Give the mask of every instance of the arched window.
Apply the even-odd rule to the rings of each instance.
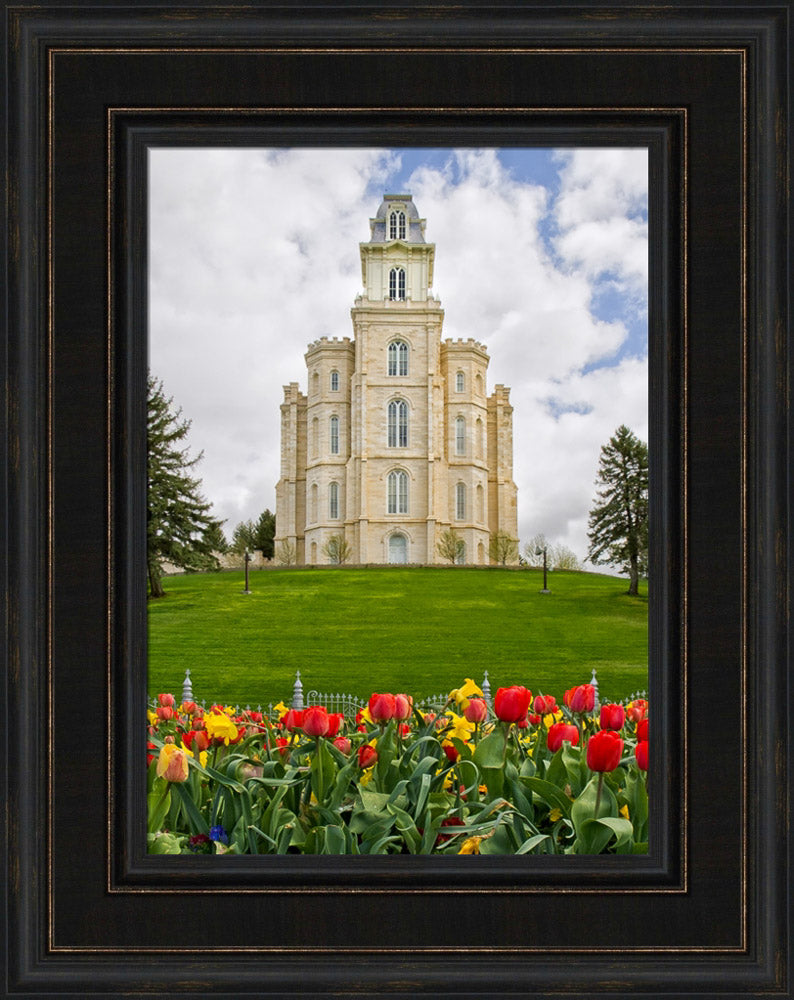
[[[460,482],[456,484],[456,520],[464,520],[466,516],[466,488],[464,483]]]
[[[477,395],[481,396],[483,392],[482,383],[482,378],[479,372],[476,376],[475,381],[476,391]]]
[[[388,562],[394,564],[403,564],[407,563],[407,538],[403,535],[398,533],[390,536],[388,548]]]
[[[482,542],[478,542],[478,563],[482,565],[485,561],[484,552],[484,547]]]
[[[311,486],[311,522],[316,523],[318,519],[318,487],[316,483]]]
[[[477,458],[482,459],[484,454],[483,421],[478,417],[476,423],[476,438],[475,436],[477,451]]]
[[[477,519],[479,523],[484,523],[484,492],[482,484],[478,484],[476,488]]]
[[[311,548],[311,564],[317,564],[317,543],[312,541]]]
[[[464,455],[466,450],[466,434],[465,419],[461,416],[457,416],[455,423],[455,451],[456,455]]]
[[[389,447],[407,447],[408,441],[408,403],[403,400],[393,400],[388,404],[387,441]]]
[[[329,487],[329,519],[335,520],[339,518],[339,484],[335,482],[332,482]]]
[[[464,391],[464,372],[460,371],[456,373],[456,392],[460,393]]]
[[[319,372],[315,371],[312,378],[312,391],[315,396],[319,393]]]
[[[393,376],[408,376],[408,355],[409,351],[408,344],[402,341],[393,341],[388,348],[388,375]]]
[[[455,564],[460,565],[464,565],[466,562],[466,548],[465,543],[461,539],[458,544],[455,559]]]
[[[406,239],[406,217],[404,211],[394,211],[390,214],[389,221],[389,239]]]
[[[392,514],[408,514],[408,477],[407,473],[401,470],[395,470],[390,472],[387,478],[387,513]]]
[[[339,417],[334,415],[330,417],[329,425],[330,443],[330,453],[335,455],[339,454]]]
[[[392,300],[404,301],[406,296],[406,277],[405,270],[401,267],[391,268],[389,275],[389,298]]]
[[[330,387],[331,391],[339,391],[339,372],[335,370],[330,373]]]

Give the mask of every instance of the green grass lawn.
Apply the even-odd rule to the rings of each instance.
[[[186,667],[190,669],[196,699],[253,705],[291,699],[295,671],[300,669],[305,691],[348,692],[367,698],[372,691],[405,691],[418,699],[457,687],[468,676],[480,683],[487,668],[492,689],[517,683],[561,698],[565,689],[590,680],[593,667],[597,670],[601,700],[619,698],[647,686],[647,588],[636,599],[626,595],[627,581],[599,574],[557,571],[549,575],[550,595],[541,595],[542,571],[457,567],[335,567],[262,570],[250,574],[251,595],[243,595],[243,572],[222,572],[165,578],[166,597],[149,602],[149,693],[171,691],[179,698]]]

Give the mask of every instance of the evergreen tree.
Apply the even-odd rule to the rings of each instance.
[[[250,553],[254,551],[257,547],[256,542],[256,531],[255,526],[252,520],[239,522],[234,529],[230,548],[231,552],[241,555],[246,551]]]
[[[254,547],[262,552],[262,554],[265,558],[272,559],[274,555],[275,521],[275,514],[271,513],[269,509],[265,509],[259,518],[255,526],[254,533]]]
[[[206,531],[205,536],[206,541],[212,546],[212,551],[221,554],[225,554],[229,549],[229,545],[222,529],[222,522],[218,522]]]
[[[166,561],[187,570],[218,569],[218,563],[213,554],[213,542],[222,523],[209,515],[210,506],[200,493],[201,482],[190,475],[190,471],[201,459],[202,453],[191,459],[188,449],[179,446],[187,434],[191,421],[181,419],[181,409],[173,410],[173,399],[165,396],[162,383],[150,375],[148,380],[147,469],[147,562],[150,596],[154,598],[163,596],[162,577],[162,563]]]
[[[622,424],[606,445],[602,446],[596,483],[597,488],[596,499],[589,515],[588,532],[590,547],[587,558],[595,564],[609,564],[617,566],[629,574],[629,595],[637,596],[639,575],[647,571],[648,545],[648,447]]]

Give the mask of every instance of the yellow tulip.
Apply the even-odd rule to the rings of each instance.
[[[164,778],[170,782],[180,783],[187,780],[189,771],[188,759],[185,751],[173,744],[165,744],[162,748],[159,756],[156,771],[157,776]]]

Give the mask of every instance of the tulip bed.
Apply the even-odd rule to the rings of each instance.
[[[300,711],[277,705],[272,717],[217,704],[205,713],[192,702],[177,706],[172,694],[160,694],[148,715],[148,851],[155,854],[554,854],[647,853],[648,702],[596,706],[593,686],[584,683],[566,692],[559,707],[554,696],[533,694],[521,685],[498,689],[491,710],[477,685],[468,678],[462,687],[451,692],[445,709],[437,715],[419,712],[408,695],[375,693],[353,719],[314,705]]]

